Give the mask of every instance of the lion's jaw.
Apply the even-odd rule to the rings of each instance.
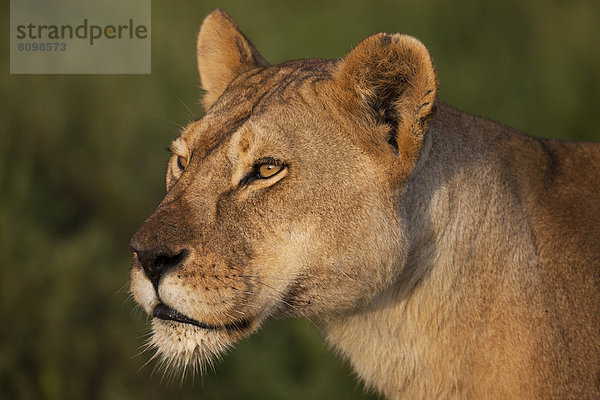
[[[152,317],[152,333],[147,346],[156,349],[155,357],[159,357],[166,369],[173,367],[182,371],[190,370],[202,372],[207,364],[224,352],[234,343],[256,331],[266,319],[273,315],[294,315],[293,305],[292,292],[298,290],[296,281],[290,275],[290,280],[274,279],[263,274],[250,272],[250,268],[228,266],[224,268],[212,258],[210,262],[203,257],[191,257],[189,262],[163,275],[157,287],[151,282],[135,254],[130,275],[130,289],[136,302]],[[291,247],[277,251],[281,255],[287,256],[287,261],[292,263]],[[265,260],[269,252],[256,260]],[[198,263],[209,268],[198,268]],[[285,271],[285,264],[280,270]]]
[[[235,340],[231,335],[240,335],[241,331],[233,332],[228,332],[224,330],[204,329],[189,323],[153,317],[152,322],[152,333],[146,346],[156,349],[155,357],[159,357],[166,368],[174,368],[184,370],[188,368],[201,371],[207,363],[210,363],[213,358],[227,349]],[[142,268],[134,257],[134,264],[131,271],[131,291],[135,300],[149,315],[153,316],[156,308],[165,305],[159,298],[153,285],[145,275]],[[168,303],[173,310],[177,310],[177,305],[172,301]]]

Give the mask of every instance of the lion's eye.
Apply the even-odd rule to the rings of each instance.
[[[186,167],[188,162],[187,159],[181,156],[178,156],[177,159],[177,165],[179,169],[183,171]]]
[[[264,179],[270,178],[278,173],[283,169],[283,165],[279,165],[270,163],[266,163],[258,166],[258,174],[259,178]]]
[[[265,181],[266,185],[268,180],[287,170],[288,165],[276,159],[269,157],[267,158],[263,158],[257,161],[254,165],[251,171],[240,181],[239,185],[246,185],[254,181]],[[275,182],[276,180],[270,181]],[[282,174],[281,177],[285,175]]]

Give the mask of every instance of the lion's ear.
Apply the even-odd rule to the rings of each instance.
[[[197,56],[198,68],[203,89],[207,92],[202,100],[206,110],[221,96],[227,86],[237,75],[246,70],[258,67],[269,66],[268,62],[262,57],[252,44],[239,29],[235,22],[223,9],[217,9],[206,17],[201,26],[197,41]]]
[[[395,34],[391,35],[380,33],[367,38],[356,46],[340,63],[335,74],[335,78],[348,94],[346,105],[352,113],[362,115],[374,123],[390,127],[386,130],[388,143],[396,150],[406,168],[412,169],[420,150],[427,121],[432,111],[436,94],[437,86],[435,71],[428,51],[421,42],[411,36]]]

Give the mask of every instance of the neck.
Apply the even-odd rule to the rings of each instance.
[[[497,362],[510,368],[500,348],[503,341],[487,344],[484,339],[493,334],[486,323],[499,315],[497,294],[510,285],[525,285],[526,281],[514,283],[510,272],[513,265],[526,265],[536,261],[528,259],[531,245],[523,235],[528,229],[518,210],[518,203],[500,172],[501,158],[491,149],[501,136],[530,140],[492,123],[476,119],[440,103],[431,122],[419,162],[414,170],[402,199],[404,224],[410,245],[407,262],[395,285],[380,294],[362,309],[329,322],[326,329],[328,340],[344,354],[367,384],[390,398],[419,398],[464,397],[476,394],[470,387],[494,387],[493,377],[474,378],[482,363]],[[486,345],[491,353],[488,359],[480,360],[477,355]],[[520,241],[519,247],[512,246],[504,239],[506,235]],[[516,291],[510,301],[519,301]],[[465,380],[465,371],[475,371]],[[476,385],[468,380],[480,379]],[[490,380],[489,385],[481,380]]]

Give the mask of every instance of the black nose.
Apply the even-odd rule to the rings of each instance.
[[[160,248],[149,250],[136,250],[136,248],[132,246],[132,250],[137,254],[138,259],[142,266],[147,276],[150,280],[157,291],[161,276],[171,268],[183,262],[187,257],[189,253],[188,249],[179,250],[177,251],[165,248]]]

